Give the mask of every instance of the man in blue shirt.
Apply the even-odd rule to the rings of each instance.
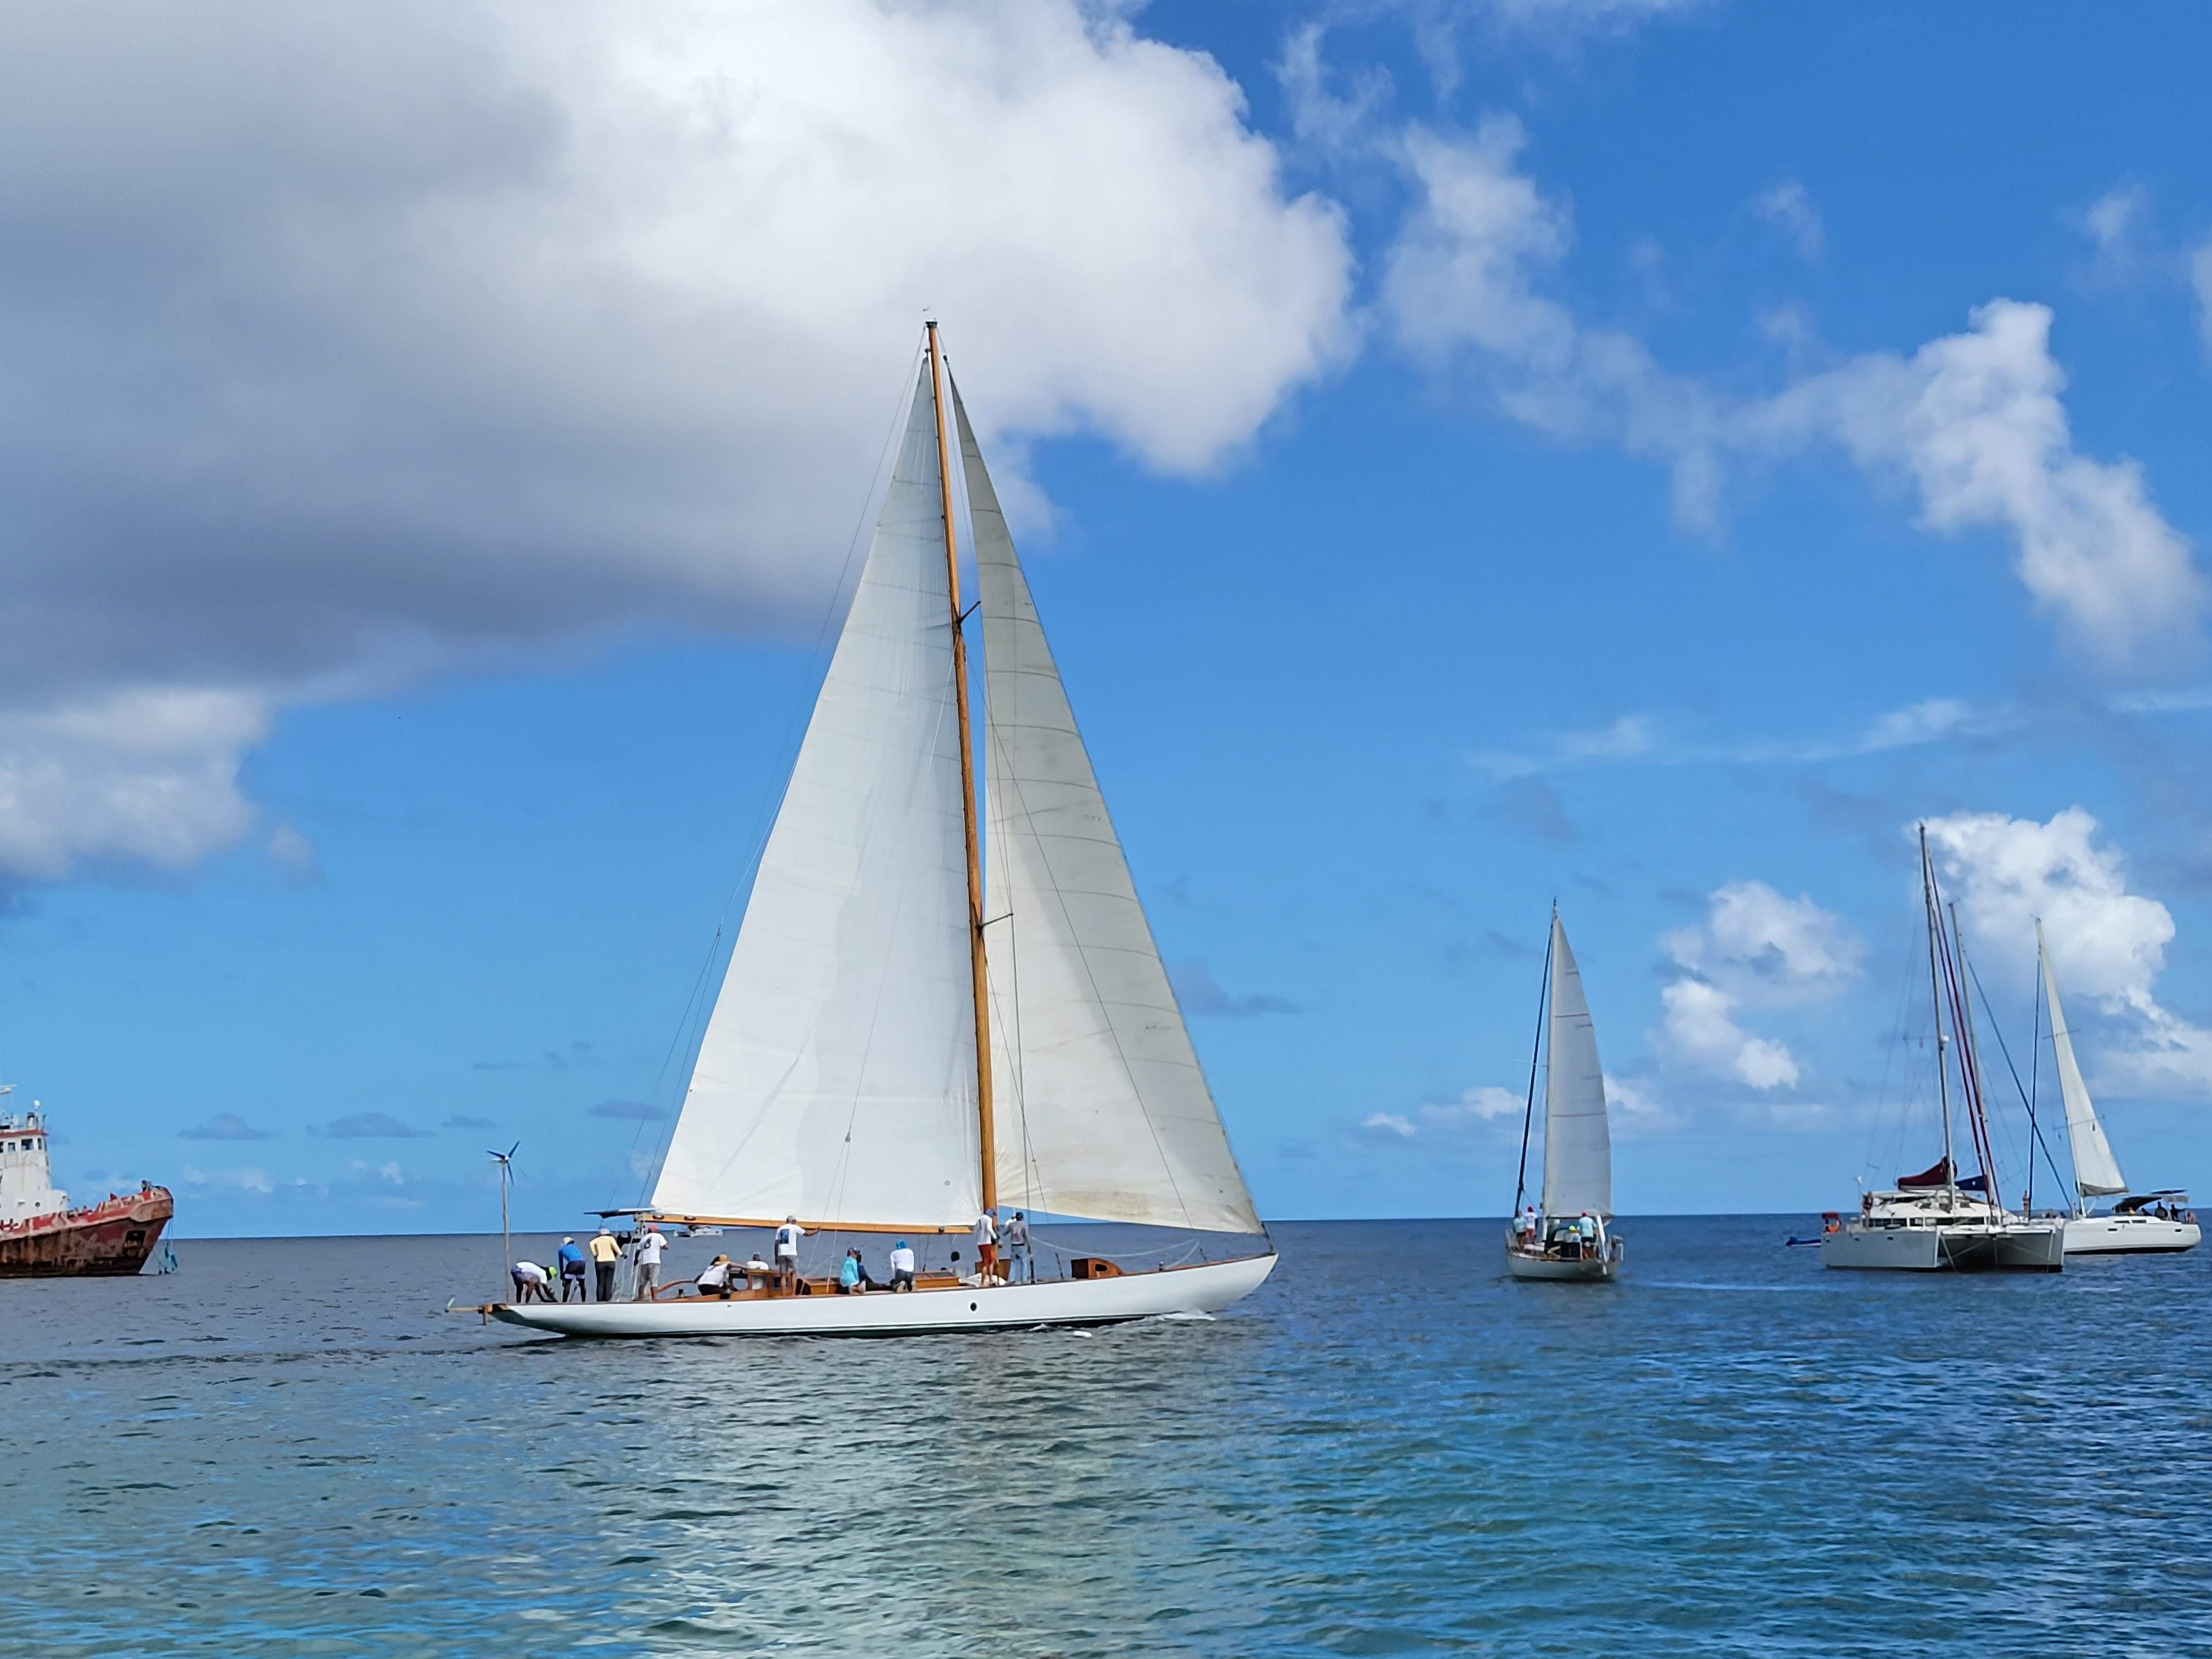
[[[587,1300],[586,1283],[586,1255],[573,1237],[565,1236],[557,1255],[558,1271],[561,1282],[561,1301],[564,1304],[573,1299],[581,1302]]]

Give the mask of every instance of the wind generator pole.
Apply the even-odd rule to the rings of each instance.
[[[963,613],[960,601],[950,465],[938,324],[933,319],[926,323],[940,470],[941,505],[952,637],[952,650],[970,922],[971,966],[976,1066],[981,1207],[994,1212],[997,1203],[983,903]]]
[[[1934,1008],[1939,1089],[1943,1132],[1943,1152],[1946,1188],[1956,1189],[1956,1167],[1953,1153],[1952,1127],[1948,1100],[1945,1055],[1947,1039],[1943,1030],[1942,1000],[1937,959],[1937,922],[1931,870],[1923,823],[1918,829],[1923,878],[1923,905],[1926,914],[1929,938],[1931,998]]]

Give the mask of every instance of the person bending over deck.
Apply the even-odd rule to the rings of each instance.
[[[636,1279],[633,1300],[653,1300],[657,1291],[661,1259],[669,1242],[654,1224],[648,1221],[636,1244]]]
[[[597,1300],[604,1304],[614,1299],[616,1269],[622,1249],[608,1227],[602,1226],[590,1243],[589,1254],[596,1270],[597,1282]]]
[[[1003,1242],[1006,1252],[1006,1278],[1010,1284],[1023,1279],[1034,1284],[1036,1277],[1029,1224],[1023,1212],[1016,1211],[1003,1231]]]
[[[565,1304],[570,1301],[573,1289],[574,1299],[580,1303],[589,1300],[584,1277],[587,1257],[571,1235],[564,1237],[556,1258],[561,1285],[561,1301]]]
[[[787,1290],[796,1291],[799,1244],[808,1231],[798,1224],[795,1215],[790,1215],[775,1233],[775,1254],[776,1267]]]
[[[729,1291],[732,1267],[727,1255],[717,1255],[708,1267],[701,1273],[696,1282],[697,1292],[701,1296],[726,1297]]]
[[[890,1261],[892,1272],[891,1291],[914,1291],[916,1264],[915,1253],[902,1237],[890,1254]]]
[[[536,1301],[551,1302],[553,1298],[550,1288],[550,1274],[544,1266],[525,1260],[512,1264],[511,1272],[517,1304]]]

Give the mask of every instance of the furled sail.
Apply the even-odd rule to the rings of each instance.
[[[1205,1079],[1111,823],[976,441],[956,390],[953,403],[975,537],[986,656],[989,985],[998,1194],[1001,1205],[1115,1221],[1243,1232],[1262,1230]]]
[[[2078,1190],[2083,1197],[2106,1196],[2126,1193],[2127,1186],[2097,1116],[2075,1056],[2055,978],[2044,943],[2040,920],[2037,923],[2038,946],[2050,1015],[2054,1049]]]
[[[933,377],[926,363],[874,538],[763,859],[651,1203],[663,1215],[950,1227],[972,1222],[981,1202],[969,901]]]
[[[1609,1137],[1604,1081],[1591,1018],[1577,967],[1555,911],[1553,921],[1549,1064],[1547,1081],[1542,1206],[1545,1214],[1572,1216],[1586,1211],[1602,1218],[1612,1215]]]

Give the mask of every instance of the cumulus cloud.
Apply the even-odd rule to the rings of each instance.
[[[1737,1021],[1741,1009],[1795,1006],[1830,1000],[1844,992],[1861,975],[1865,947],[1843,921],[1803,896],[1791,900],[1760,881],[1729,882],[1709,896],[1706,916],[1697,925],[1663,934],[1660,943],[1680,974],[1662,990],[1662,1024],[1654,1038],[1663,1048],[1693,1066],[1762,1091],[1797,1086],[1804,1068],[1784,1043],[1749,1031]]]
[[[380,1112],[367,1112],[341,1116],[323,1127],[319,1133],[336,1139],[370,1139],[417,1138],[432,1133],[416,1128],[389,1115]]]
[[[1379,1138],[1406,1139],[1413,1139],[1418,1133],[1415,1126],[1404,1115],[1378,1112],[1370,1115],[1362,1121],[1361,1127],[1364,1132]]]
[[[1464,137],[1406,128],[1398,151],[1419,198],[1383,260],[1381,308],[1400,346],[1440,366],[1471,366],[1504,414],[1566,441],[1605,441],[1671,467],[1677,518],[1695,528],[1716,526],[1723,471],[1731,459],[1776,457],[1823,447],[1840,449],[1872,477],[1899,483],[1916,495],[1922,524],[1938,533],[1993,528],[2008,537],[2017,579],[2069,639],[2103,666],[2122,670],[2190,653],[2200,647],[2208,590],[2188,544],[2157,511],[2141,467],[2131,459],[2099,460],[2076,450],[2061,396],[2067,378],[2050,350],[2050,309],[2001,297],[1972,310],[1966,328],[1905,353],[1873,352],[1798,378],[1769,397],[1728,397],[1662,367],[1632,333],[1588,323],[1546,290],[1571,243],[1571,217],[1520,165],[1526,137],[1518,122],[1499,116]]]
[[[179,1138],[196,1140],[250,1141],[273,1138],[273,1133],[256,1128],[236,1114],[221,1113],[214,1115],[204,1123],[179,1131]]]
[[[1756,214],[1787,238],[1799,256],[1809,264],[1818,264],[1824,252],[1825,233],[1822,219],[1805,185],[1795,179],[1784,181],[1755,198],[1752,205]]]
[[[204,1170],[188,1164],[181,1173],[181,1181],[187,1188],[201,1191],[266,1195],[272,1192],[273,1187],[268,1174],[261,1169],[251,1167],[211,1170]]]
[[[2155,997],[2154,984],[2177,929],[2171,912],[2160,902],[2130,890],[2126,860],[2120,848],[2099,840],[2099,823],[2087,811],[2072,806],[2044,823],[1998,813],[1959,813],[1925,825],[1939,874],[1955,901],[1978,969],[1986,964],[2016,978],[2033,963],[2034,921],[2040,917],[2056,975],[2071,1010],[2088,1002],[2109,1017],[2118,1040],[2100,1056],[2106,1070],[2139,1087],[2212,1091],[2212,1033],[2166,1010]]]
[[[1346,348],[1350,253],[1336,209],[1284,188],[1274,148],[1248,126],[1242,93],[1210,58],[1145,38],[1125,15],[1066,0],[988,8],[824,0],[714,8],[669,1],[550,10],[506,0],[161,11],[94,0],[16,17],[0,66],[1,341],[11,392],[0,404],[0,612],[16,622],[0,673],[0,788],[24,806],[1,815],[0,870],[49,878],[84,857],[185,863],[251,829],[235,768],[283,705],[379,689],[476,657],[641,628],[775,628],[819,614],[859,510],[925,307],[938,308],[987,439],[1091,430],[1161,471],[1213,468]]]

